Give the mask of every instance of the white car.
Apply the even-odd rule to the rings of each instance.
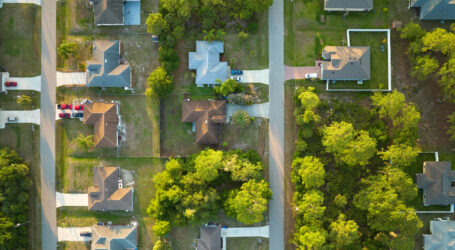
[[[305,79],[308,79],[317,78],[317,73],[309,73],[305,74]]]
[[[241,77],[237,76],[231,76],[231,79],[233,79],[237,81],[241,81]]]
[[[10,115],[9,117],[8,115],[8,122],[14,122],[18,120],[18,117],[14,115]]]

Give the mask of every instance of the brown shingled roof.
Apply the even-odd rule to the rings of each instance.
[[[195,123],[196,133],[196,143],[201,144],[220,144],[221,124],[225,123],[226,107],[226,102],[219,100],[193,100],[185,99],[182,104],[182,122],[191,122]]]
[[[117,113],[117,104],[113,103],[86,103],[84,106],[84,113],[83,120],[84,124],[94,125],[94,141],[96,147],[115,147],[118,145],[117,132],[117,127],[119,119]]]

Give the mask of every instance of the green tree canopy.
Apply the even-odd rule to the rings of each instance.
[[[422,39],[424,47],[422,49],[423,52],[429,51],[433,51],[440,52],[446,55],[452,55],[455,50],[455,34],[446,30],[442,28],[436,28],[431,32],[429,32],[425,34],[425,35]]]
[[[20,105],[28,107],[29,106],[32,104],[32,100],[30,96],[26,95],[22,95],[17,98],[17,103]]]
[[[222,162],[223,156],[223,151],[216,151],[212,149],[206,149],[197,156],[195,160],[195,165],[196,173],[205,181],[209,182],[217,178],[219,173],[218,172],[223,166]]]
[[[356,242],[360,237],[359,227],[355,221],[351,220],[346,220],[345,216],[344,214],[340,214],[337,220],[332,222],[330,225],[330,239],[333,241],[336,248],[340,248],[348,246]]]
[[[158,35],[163,31],[166,31],[168,28],[167,22],[164,19],[161,14],[161,13],[157,12],[159,13],[151,13],[146,20],[147,32],[150,33]]]
[[[232,116],[232,120],[235,125],[239,127],[244,128],[248,127],[251,123],[251,118],[248,113],[247,111],[242,110],[238,110],[234,112]]]
[[[436,72],[439,68],[439,63],[437,59],[428,55],[424,55],[426,56],[420,56],[416,58],[415,67],[414,65],[413,69],[411,73],[411,76],[421,81],[425,80],[427,77]]]
[[[232,180],[237,181],[241,181],[245,182],[252,179],[259,180],[263,177],[262,173],[263,167],[261,162],[253,163],[245,159],[239,159],[239,157],[236,153],[229,158],[224,161],[224,170],[231,173]]]
[[[426,31],[422,29],[420,25],[416,23],[412,22],[411,22],[405,25],[405,26],[401,31],[401,35],[400,33],[401,38],[410,40],[411,41],[415,41],[422,38],[425,35]]]
[[[326,209],[323,205],[324,198],[322,193],[317,190],[308,190],[306,193],[302,194],[300,198],[295,199],[296,205],[297,214],[301,216],[301,220],[302,224],[313,225],[317,225],[321,224],[321,219],[324,215]]]
[[[168,94],[172,91],[173,87],[173,83],[170,76],[168,76],[167,72],[162,67],[158,67],[150,74],[147,80],[147,82],[153,93],[158,94],[156,95],[163,96]]]
[[[298,249],[321,249],[324,244],[326,243],[327,233],[325,230],[320,227],[316,226],[309,226],[305,225],[298,228],[298,229],[294,236],[294,240],[300,248]]]
[[[89,151],[87,150],[93,149],[94,145],[95,145],[93,141],[93,135],[84,136],[81,132],[78,137],[76,139],[76,143],[78,148],[83,150],[85,151]]]
[[[167,234],[170,230],[170,225],[169,221],[163,221],[157,220],[159,221],[156,221],[153,227],[153,230],[156,236],[163,236]]]
[[[155,242],[152,250],[172,250],[172,247],[166,242],[162,240],[159,240]]]
[[[225,97],[229,95],[229,94],[241,92],[243,91],[243,89],[242,85],[237,82],[236,80],[232,79],[227,79],[222,83],[219,81],[221,84],[215,87],[215,91],[216,93]]]
[[[325,170],[323,165],[318,158],[311,156],[307,156],[303,158],[295,158],[292,163],[292,171],[297,174],[291,174],[291,178],[293,183],[297,185],[303,185],[307,189],[317,188],[321,187],[324,183],[325,174]]]
[[[386,151],[378,152],[378,153],[384,161],[390,161],[390,162],[393,166],[406,167],[411,165],[416,159],[419,153],[419,149],[415,147],[404,144],[400,144],[396,145],[390,145]]]

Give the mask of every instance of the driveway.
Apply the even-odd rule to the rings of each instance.
[[[85,86],[86,84],[86,76],[85,72],[57,72],[57,87],[62,86]]]
[[[13,87],[6,87],[6,90],[28,90],[41,91],[41,76],[36,76],[34,77],[11,77],[7,80],[10,81],[15,81],[17,82],[17,86]]]
[[[319,79],[321,76],[321,71],[320,67],[315,66],[295,67],[288,66],[284,66],[284,75],[285,81],[293,79],[305,79],[305,74],[313,73],[317,73]]]
[[[57,208],[65,206],[71,206],[75,207],[77,206],[84,207],[88,207],[88,194],[86,193],[62,193],[56,192],[56,206]]]
[[[236,111],[241,110],[247,111],[250,116],[252,117],[256,117],[269,118],[269,104],[268,102],[266,103],[257,104],[249,105],[241,105],[227,104],[226,111],[226,121],[229,122],[231,117]]]
[[[58,241],[91,241],[91,237],[81,237],[80,234],[82,232],[92,232],[91,227],[68,227],[64,228],[62,227],[58,227]]]
[[[239,82],[246,83],[263,83],[268,85],[269,83],[269,69],[266,69],[262,70],[243,70],[243,75],[239,76],[241,77],[241,81]]]
[[[28,123],[40,125],[40,109],[35,109],[37,110],[30,110],[10,111],[5,111],[1,110],[0,113],[0,129],[5,128],[5,124],[8,123],[12,124],[15,123]],[[11,122],[7,121],[9,116],[12,116],[17,117],[17,121]]]
[[[269,238],[269,226],[265,226],[261,227],[250,227],[230,228],[222,228],[221,231],[221,236],[224,237],[258,237]]]

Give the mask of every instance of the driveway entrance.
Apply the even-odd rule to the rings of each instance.
[[[56,207],[71,206],[76,206],[87,207],[88,205],[88,194],[84,193],[62,193],[56,192]]]

